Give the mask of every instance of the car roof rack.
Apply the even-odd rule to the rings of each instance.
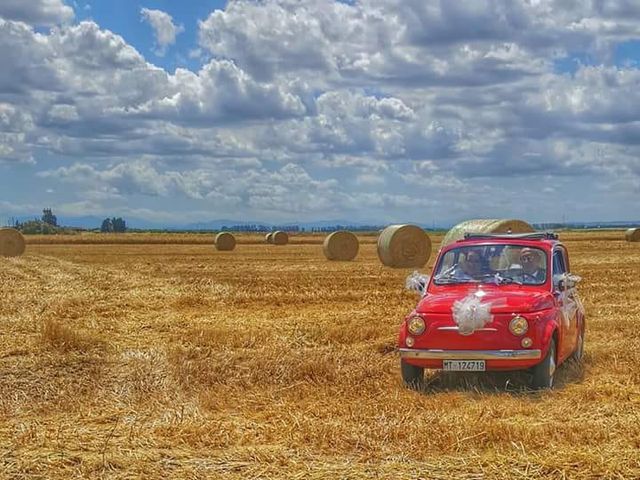
[[[480,233],[466,232],[464,235],[464,239],[495,239],[499,238],[508,239],[541,240],[558,240],[558,234],[551,232],[542,232],[520,233]]]

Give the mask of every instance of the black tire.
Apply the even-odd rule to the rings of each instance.
[[[572,355],[572,359],[576,362],[581,362],[583,358],[584,354],[584,323],[579,333],[578,342],[574,351]]]
[[[420,388],[423,382],[424,378],[424,368],[415,366],[407,363],[401,359],[401,373],[404,384],[409,387],[416,389]]]
[[[555,373],[557,369],[555,340],[552,339],[545,357],[541,362],[532,369],[533,377],[531,387],[537,390],[553,388]]]

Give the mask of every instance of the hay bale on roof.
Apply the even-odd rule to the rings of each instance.
[[[325,257],[329,260],[344,261],[351,261],[357,256],[359,249],[359,241],[355,234],[345,230],[333,232],[326,237],[323,243],[323,249]]]
[[[26,243],[24,237],[18,230],[11,228],[0,228],[0,256],[11,257],[19,256],[23,254],[26,248]]]
[[[217,250],[222,251],[231,251],[235,249],[236,244],[236,240],[233,234],[226,232],[221,232],[216,235],[215,240],[215,246]]]
[[[393,225],[384,229],[378,238],[377,249],[379,258],[384,265],[391,267],[398,268],[421,267],[425,265],[429,258],[431,253],[431,241],[429,236],[420,227],[413,225]]]
[[[288,242],[288,235],[286,232],[280,231],[274,231],[272,237],[272,243],[275,245],[286,245]]]
[[[463,239],[465,233],[506,233],[510,231],[512,233],[525,233],[534,232],[533,227],[525,221],[514,219],[475,219],[462,222],[451,228],[442,241],[441,248],[458,240]]]
[[[631,242],[640,242],[640,228],[631,228],[625,231],[625,237],[626,241]]]

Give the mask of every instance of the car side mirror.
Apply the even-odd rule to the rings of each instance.
[[[562,292],[575,287],[582,277],[572,274],[568,273],[565,273],[554,276],[554,287],[557,291]]]
[[[426,288],[429,282],[429,276],[424,274],[419,273],[418,271],[415,271],[407,277],[405,282],[405,286],[407,290],[413,291],[417,293],[422,297],[426,294]]]

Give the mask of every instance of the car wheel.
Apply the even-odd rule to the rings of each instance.
[[[403,381],[405,385],[411,388],[418,388],[422,385],[424,377],[424,368],[415,366],[407,363],[401,359],[401,373]]]
[[[584,353],[584,326],[580,331],[575,351],[573,352],[572,357],[576,362],[578,362],[582,361]]]
[[[549,346],[547,354],[542,362],[541,362],[533,368],[533,372],[532,387],[535,389],[545,389],[552,388],[554,384],[554,378],[557,366],[556,361],[556,348],[555,341],[552,339]]]

